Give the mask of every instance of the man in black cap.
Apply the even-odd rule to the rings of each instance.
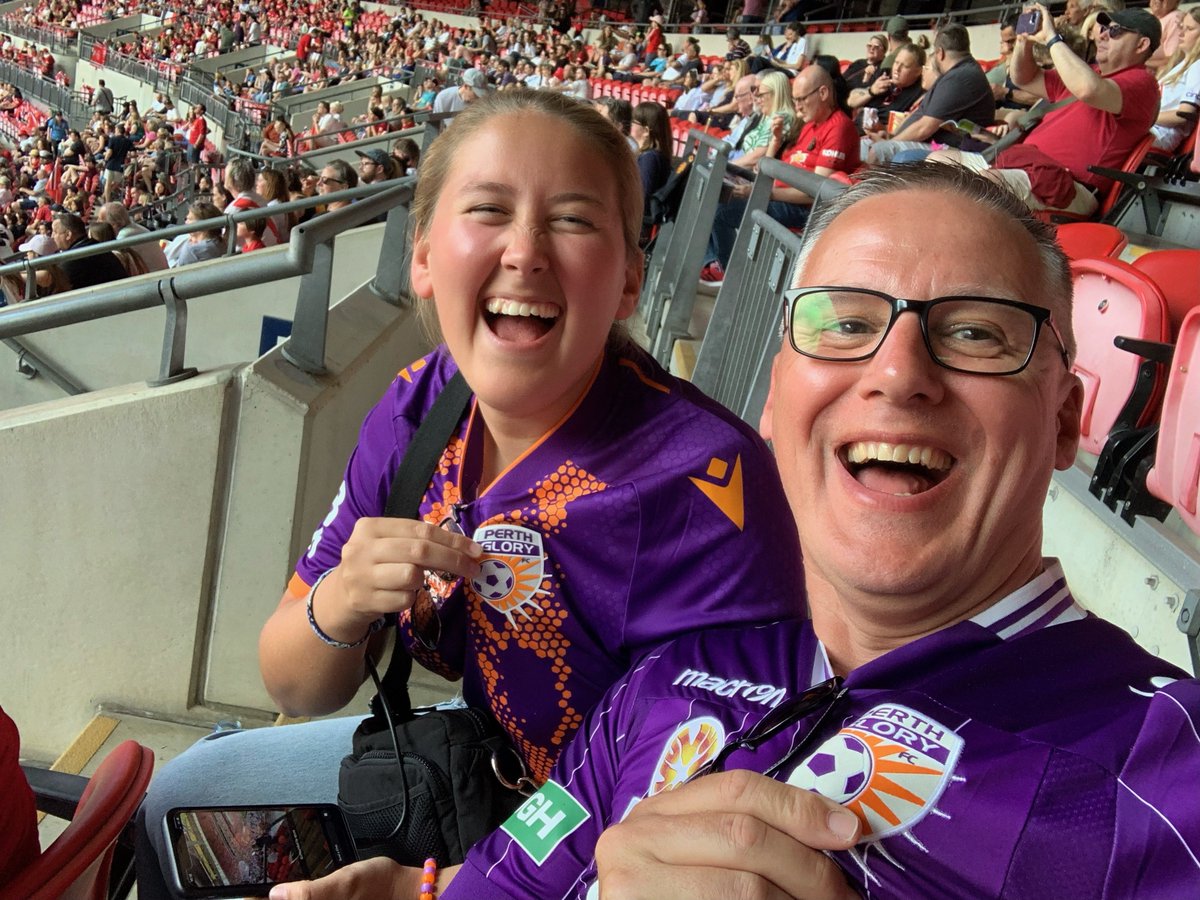
[[[357,149],[356,153],[360,159],[359,166],[360,183],[371,184],[388,180],[394,176],[394,163],[385,150],[378,148],[373,148],[365,151]]]
[[[1054,22],[1044,5],[1032,4],[1025,11],[1041,13],[1040,31],[1030,35],[1017,35],[1009,72],[1018,88],[1054,103],[1069,101],[1046,116],[1024,141],[1001,152],[992,167],[996,177],[1018,193],[1033,209],[1058,209],[1089,216],[1098,208],[1098,196],[1112,181],[1089,171],[1089,166],[1120,168],[1157,118],[1160,94],[1154,76],[1144,64],[1161,42],[1161,26],[1158,19],[1146,9],[1127,9],[1098,15],[1096,66],[1088,66],[1056,32]],[[977,154],[943,151],[930,158],[958,162],[976,170],[988,169],[988,164]],[[1055,69],[1043,71],[1033,59],[1033,44],[1043,45]]]

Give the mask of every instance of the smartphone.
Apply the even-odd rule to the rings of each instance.
[[[333,804],[279,806],[178,808],[170,810],[164,820],[175,892],[182,898],[197,898],[265,896],[275,883],[320,878],[357,859],[354,844],[340,810]]]
[[[1035,10],[1030,12],[1019,14],[1015,28],[1015,33],[1020,34],[1035,34],[1039,32],[1041,28],[1041,14],[1039,10]]]

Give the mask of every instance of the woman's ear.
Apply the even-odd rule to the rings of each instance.
[[[410,276],[410,283],[413,294],[422,299],[432,299],[433,293],[430,259],[430,246],[420,233],[415,233],[414,238]]]

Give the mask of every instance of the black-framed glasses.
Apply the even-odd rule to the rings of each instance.
[[[839,362],[867,361],[879,350],[898,317],[906,311],[918,314],[923,338],[932,359],[943,368],[966,373],[1004,376],[1021,372],[1032,358],[1043,324],[1055,335],[1063,364],[1069,369],[1070,363],[1064,342],[1047,308],[1006,299],[974,296],[946,296],[925,301],[896,298],[882,292],[869,289],[822,286],[785,291],[785,330],[794,351],[811,358]]]
[[[323,185],[339,185],[347,183],[339,179],[328,177],[321,177],[319,182]]]
[[[761,772],[771,778],[801,752],[824,723],[839,701],[847,692],[842,677],[835,676],[814,686],[773,708],[741,735],[725,745],[712,760],[699,768],[688,780],[694,780],[702,776],[723,771],[725,764],[733,753],[742,750],[753,751],[788,727],[796,724],[806,716],[821,708],[821,713],[802,738],[793,741],[786,754]]]
[[[798,97],[793,96],[793,105],[798,106],[809,98],[820,91],[821,87],[818,87],[809,92]]]

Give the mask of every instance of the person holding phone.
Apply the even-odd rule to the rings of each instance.
[[[1090,66],[1065,43],[1044,6],[1034,3],[1024,11],[1039,14],[1040,31],[1032,35],[1017,35],[1010,72],[1016,86],[1052,103],[1067,102],[1048,114],[1023,142],[1001,151],[991,165],[980,154],[946,150],[930,156],[937,161],[954,162],[981,172],[990,169],[1034,209],[1059,209],[1086,216],[1096,211],[1099,194],[1112,182],[1090,171],[1090,166],[1120,168],[1138,142],[1148,133],[1158,113],[1160,96],[1157,83],[1145,63],[1159,43],[1162,29],[1157,18],[1143,8],[1100,13],[1097,18],[1098,35],[1095,66]],[[1055,67],[1043,71],[1033,58],[1034,45],[1044,47]]]
[[[640,653],[671,635],[736,622],[761,622],[804,612],[792,587],[800,577],[799,547],[770,452],[750,426],[665,371],[628,339],[620,323],[632,314],[641,288],[643,257],[637,245],[643,207],[637,164],[621,133],[590,107],[551,91],[487,93],[462,112],[425,154],[413,204],[412,285],[423,313],[446,341],[430,354],[406,365],[366,419],[328,514],[298,561],[291,582],[260,635],[260,666],[268,692],[287,715],[326,715],[346,706],[366,679],[365,656],[381,652],[381,617],[399,612],[399,649],[440,675],[462,679],[463,698],[496,718],[534,781],[541,782],[591,706]],[[214,735],[164,766],[152,783],[139,820],[139,897],[164,896],[159,869],[162,817],[171,807],[335,801],[339,768],[360,715],[299,725]],[[420,521],[382,516],[396,471],[419,422],[456,371],[474,391],[422,500]]]

